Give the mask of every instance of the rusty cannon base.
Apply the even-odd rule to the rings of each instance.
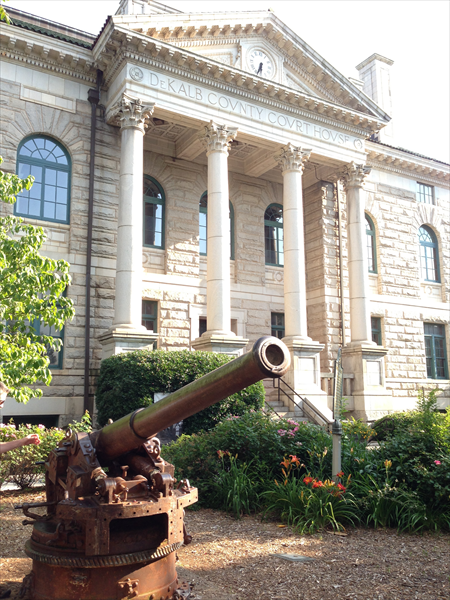
[[[152,470],[151,482],[143,475],[128,475],[129,466],[114,464],[109,467],[107,476],[102,467],[97,467],[94,450],[87,434],[80,433],[75,437],[70,431],[61,446],[50,454],[46,479],[47,501],[39,504],[47,507],[47,515],[41,516],[29,510],[38,505],[23,505],[22,510],[34,525],[31,538],[26,543],[25,552],[33,561],[33,570],[25,585],[30,588],[33,600],[123,600],[131,598],[138,600],[187,598],[186,592],[180,588],[175,568],[176,550],[192,541],[184,527],[184,508],[198,500],[197,489],[190,486],[188,481],[183,481],[174,489],[173,466],[159,458],[159,440],[153,438],[143,444],[141,453],[127,456],[133,472]],[[89,473],[79,464],[68,469],[66,478],[57,477],[62,465],[70,458],[87,458],[86,464],[94,461],[95,468]],[[79,495],[73,500],[64,486],[79,489],[87,486],[88,478],[95,483],[96,490],[93,495]]]
[[[179,584],[175,567],[176,551],[191,540],[184,527],[184,509],[198,500],[197,489],[190,486],[188,479],[178,482],[174,479],[174,467],[160,458],[160,441],[155,436],[157,432],[225,398],[266,377],[281,377],[289,367],[290,357],[286,346],[276,338],[266,337],[257,341],[251,351],[175,392],[159,402],[137,411],[91,434],[67,432],[65,439],[50,454],[46,463],[46,502],[19,506],[27,518],[23,524],[33,524],[32,534],[25,547],[25,552],[33,561],[32,573],[24,580],[23,592],[35,600],[178,600],[189,597],[188,586]],[[37,507],[46,507],[47,512],[44,516],[31,511]]]

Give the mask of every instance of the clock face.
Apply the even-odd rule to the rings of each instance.
[[[262,51],[258,49],[255,49],[250,52],[249,57],[249,64],[251,69],[255,74],[264,78],[270,79],[274,73],[274,66],[271,59]]]

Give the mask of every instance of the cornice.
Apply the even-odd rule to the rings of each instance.
[[[94,53],[98,66],[105,73],[104,84],[107,89],[125,60],[143,64],[245,97],[250,100],[278,108],[285,111],[352,132],[360,136],[369,136],[386,124],[373,117],[348,108],[268,80],[256,76],[208,57],[203,57],[197,54],[125,29],[112,25],[102,43],[97,45]]]
[[[91,50],[80,47],[65,41],[42,36],[38,33],[22,29],[0,24],[1,45],[0,50],[0,57],[21,62],[29,65],[84,81],[90,85],[96,82],[96,74]]]
[[[366,147],[367,153],[367,162],[366,164],[376,169],[398,174],[435,185],[448,187],[450,183],[450,167],[437,163],[432,160],[419,157],[415,157],[398,149],[389,149],[377,146],[368,142]]]

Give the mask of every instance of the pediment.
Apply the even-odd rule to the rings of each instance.
[[[253,48],[262,48],[274,63],[274,74],[269,81],[326,101],[358,111],[382,120],[389,120],[388,115],[350,80],[340,73],[287,26],[271,11],[252,12],[190,13],[139,15],[122,15],[114,17],[114,22],[157,40],[163,41],[177,47],[243,71],[249,72],[248,56]]]

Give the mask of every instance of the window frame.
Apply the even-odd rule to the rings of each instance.
[[[283,312],[271,312],[271,335],[274,337],[278,337],[276,338],[281,339],[285,337],[285,313]],[[281,316],[282,318],[283,324],[281,325],[274,323],[274,319],[275,315],[276,317]],[[282,333],[281,337],[276,333],[278,332],[282,332]]]
[[[435,205],[435,197],[434,193],[435,187],[431,185],[419,182],[416,182],[417,188],[416,194],[416,198],[417,202],[424,204]],[[431,190],[429,194],[425,193],[427,189]],[[427,198],[430,198],[430,201],[427,201]]]
[[[428,379],[443,380],[449,380],[447,357],[446,338],[446,329],[444,324],[440,323],[434,323],[424,322],[424,332],[425,354],[427,377]],[[437,376],[436,340],[442,340],[443,357],[439,360],[443,360],[444,374],[443,376]],[[435,327],[436,326],[442,327],[442,335],[426,332],[427,326]],[[427,340],[431,340],[430,348],[431,352],[431,356],[427,356]],[[431,369],[429,369],[429,360],[431,360]]]
[[[230,260],[235,260],[235,235],[234,231],[235,225],[234,208],[230,199],[229,202],[229,220],[230,242]],[[199,202],[199,214],[201,213],[206,215],[206,224],[205,228],[206,234],[205,244],[206,246],[206,252],[200,252],[200,243],[202,239],[200,235],[200,220],[199,223],[199,252],[200,256],[207,256],[207,216],[208,194],[207,189],[201,196]],[[200,204],[204,198],[206,201],[206,206],[201,206]]]
[[[264,244],[265,264],[269,266],[284,267],[284,209],[282,205],[278,203],[270,203],[266,208],[264,212]],[[268,262],[267,258],[266,239],[266,227],[273,227],[277,233],[276,236],[276,253],[277,261],[276,263]],[[272,221],[266,220],[266,213],[271,207],[275,207],[281,209],[283,217],[283,222]],[[280,263],[280,238],[278,232],[280,229],[283,233],[282,241],[283,243],[283,250],[282,254],[283,258],[283,264]]]
[[[37,318],[33,320],[33,327],[36,335],[49,335],[54,338],[61,339],[62,343],[61,348],[58,353],[58,361],[56,365],[49,364],[49,369],[54,370],[63,370],[64,352],[64,345],[65,325],[59,331],[55,331],[55,333],[41,334],[41,328],[42,324],[40,320]],[[52,326],[48,326],[51,333]]]
[[[368,272],[372,274],[378,274],[377,261],[376,236],[376,231],[374,223],[370,216],[365,212],[366,230],[366,242],[368,242],[367,237],[371,239],[372,259],[372,266],[369,261],[370,261],[369,256],[367,256],[368,264]],[[369,231],[367,228],[367,223],[369,226]]]
[[[419,263],[421,280],[430,283],[441,283],[439,260],[439,246],[437,237],[433,230],[428,225],[424,224],[419,227],[418,233],[419,243]],[[428,263],[429,257],[426,249],[429,248],[435,252],[430,259],[434,260],[436,277],[435,279],[428,279]],[[433,241],[431,243],[422,241],[420,238],[420,231],[421,229],[425,230],[430,236]],[[425,249],[425,273],[423,272],[422,249]]]
[[[19,174],[20,164],[23,164],[42,168],[42,188],[40,200],[40,215],[38,216],[17,211],[17,201],[14,205],[14,215],[29,219],[34,219],[52,223],[70,224],[71,192],[72,161],[69,153],[65,146],[58,140],[50,136],[42,134],[32,134],[24,138],[19,144],[17,149],[16,164],[16,173]],[[67,193],[66,220],[54,219],[43,216],[44,209],[45,181],[45,173],[47,169],[52,169],[58,171],[67,173]],[[30,140],[39,139],[48,140],[57,146],[63,153],[67,160],[67,165],[51,162],[44,159],[39,159],[20,155],[21,148],[30,141]]]
[[[141,324],[149,331],[156,334],[158,331],[159,312],[158,301],[146,299],[142,299],[142,313]],[[151,304],[155,307],[155,317],[150,313],[145,312],[144,309],[146,303]],[[154,322],[154,329],[152,330],[148,328],[144,321]]]
[[[144,174],[143,179],[143,186],[145,185],[145,181],[148,180],[156,186],[161,194],[162,198],[157,198],[143,195],[143,247],[164,250],[165,248],[165,194],[162,186],[154,177]],[[162,207],[161,230],[161,245],[147,244],[145,242],[146,235],[145,218],[145,212],[146,204],[160,205]]]
[[[372,341],[376,343],[379,347],[383,345],[382,326],[382,321],[381,317],[371,316],[371,333]],[[378,340],[373,338],[376,338],[378,335]]]

